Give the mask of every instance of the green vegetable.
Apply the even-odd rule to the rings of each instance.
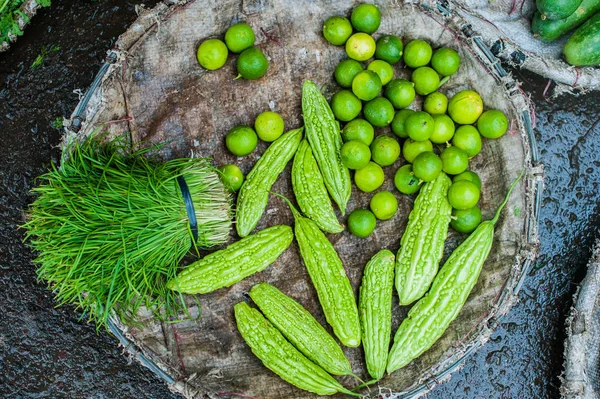
[[[600,12],[598,12],[574,32],[567,42],[564,47],[563,52],[568,63],[575,66],[592,66],[600,64]]]
[[[255,234],[242,239],[228,246],[224,249],[214,252],[195,262],[179,273],[177,277],[167,283],[167,288],[186,294],[205,294],[224,287],[228,287],[255,273],[263,270],[275,261],[289,246],[294,238],[291,227],[284,225],[277,225],[265,229]]]
[[[270,322],[301,352],[312,361],[328,372],[335,375],[347,375],[352,373],[351,365],[339,346],[331,336],[306,309],[293,299],[283,293],[275,287],[266,283],[259,283],[250,290],[249,295]]]
[[[581,25],[594,14],[600,10],[600,0],[583,0],[577,10],[565,19],[555,20],[553,21],[548,19],[542,20],[541,15],[538,11],[534,16],[532,22],[532,29],[534,36],[541,40],[549,42],[557,39]]]
[[[309,144],[303,139],[295,155],[292,170],[292,183],[295,196],[299,206],[303,213],[317,224],[323,231],[331,233],[338,233],[343,231],[343,227],[338,221],[333,209],[319,169]]]
[[[339,126],[328,103],[314,83],[308,80],[303,83],[302,96],[302,108],[306,130],[306,135],[322,174],[326,188],[343,215],[351,193],[351,183],[349,170],[342,164],[340,153],[342,142]]]
[[[23,19],[25,22],[29,22],[29,17],[20,10],[21,5],[26,1],[24,0],[0,0],[0,44],[6,41],[10,41],[11,37],[24,35],[23,32],[19,26],[19,17]],[[51,5],[51,0],[37,0],[36,3],[42,7],[47,7]]]
[[[427,350],[438,340],[456,317],[463,306],[469,294],[476,283],[483,265],[491,249],[494,236],[494,226],[512,191],[523,174],[523,172],[511,186],[503,202],[498,209],[495,216],[492,220],[482,222],[472,234],[460,245],[452,253],[436,277],[428,294],[413,306],[395,334],[394,343],[390,352],[387,368],[388,374],[403,367]]]
[[[451,181],[447,175],[441,172],[436,179],[423,185],[414,203],[414,208],[409,215],[408,224],[401,240],[400,249],[396,258],[396,287],[401,305],[408,305],[424,295],[438,271],[439,263],[443,255],[445,241],[451,216],[452,209],[447,199],[447,194]]]
[[[268,201],[269,191],[279,175],[283,170],[296,151],[302,139],[302,135],[303,127],[289,131],[273,142],[259,159],[253,168],[248,174],[245,181],[240,190],[237,205],[236,217],[237,221],[236,229],[240,237],[246,237],[256,227],[266,208]]]
[[[372,377],[377,380],[382,378],[386,368],[391,335],[392,309],[392,303],[395,257],[391,251],[384,249],[373,256],[366,266],[360,289],[359,308],[362,330],[362,338],[367,369]]]
[[[582,2],[582,0],[536,0],[536,5],[538,10],[541,14],[542,19],[558,20],[563,19],[568,17],[575,12]]]

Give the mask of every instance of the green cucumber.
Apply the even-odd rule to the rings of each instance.
[[[563,52],[568,63],[574,66],[589,66],[600,65],[600,12],[598,12],[573,33],[563,48]]]
[[[556,40],[570,31],[580,26],[591,16],[600,10],[600,0],[583,0],[582,2],[575,12],[566,18],[558,20],[541,19],[541,13],[537,12],[532,21],[532,30],[534,34],[534,37],[546,42],[550,42]]]
[[[557,20],[564,19],[568,17],[575,12],[582,2],[582,0],[536,0],[536,4],[537,8],[541,15],[542,20],[548,19],[553,20]]]

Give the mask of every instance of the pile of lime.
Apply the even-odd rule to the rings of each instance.
[[[237,78],[241,77],[250,80],[258,79],[265,75],[268,68],[268,61],[264,54],[259,48],[254,46],[255,42],[255,35],[252,29],[248,24],[242,23],[238,23],[229,27],[225,33],[224,42],[216,38],[207,39],[200,44],[197,51],[197,58],[201,66],[208,70],[215,70],[224,66],[227,60],[229,52],[235,53],[239,53],[237,61],[237,70],[238,74]]]
[[[382,35],[375,39],[372,35],[380,27],[381,15],[376,5],[362,4],[353,10],[350,19],[343,16],[332,16],[323,25],[323,36],[331,45],[344,46],[348,57],[335,67],[335,79],[342,89],[333,95],[330,104],[336,119],[345,124],[341,132],[344,143],[341,149],[341,159],[345,166],[354,171],[354,182],[360,191],[372,193],[384,184],[385,176],[383,168],[398,164],[401,155],[405,162],[397,168],[394,178],[394,183],[399,193],[416,195],[423,183],[435,180],[442,171],[454,178],[448,193],[448,200],[453,208],[452,227],[458,232],[469,233],[478,226],[482,218],[478,203],[480,197],[481,181],[476,173],[468,170],[470,160],[482,150],[482,138],[495,139],[504,135],[508,127],[508,121],[504,113],[498,110],[484,111],[483,99],[473,90],[462,90],[450,98],[439,89],[459,70],[461,58],[456,50],[445,47],[434,50],[427,41],[419,39],[408,41],[405,46],[399,37],[392,35]],[[358,209],[349,214],[348,225],[350,232],[359,237],[368,237],[373,231],[378,220],[392,219],[398,208],[398,200],[390,191],[379,191],[371,198],[370,209]],[[401,61],[411,72],[410,80],[395,77]],[[422,110],[416,109],[415,99],[418,95],[424,97]],[[399,140],[404,140],[401,147]]]

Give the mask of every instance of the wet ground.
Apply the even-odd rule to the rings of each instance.
[[[156,376],[136,363],[128,363],[112,336],[79,319],[77,311],[70,307],[55,308],[50,292],[36,281],[31,253],[22,243],[23,233],[16,227],[23,222],[22,211],[32,199],[28,193],[34,184],[34,178],[45,171],[52,162],[57,160],[60,131],[52,126],[56,119],[70,114],[78,101],[77,90],[86,90],[115,39],[135,17],[135,6],[139,1],[107,0],[54,0],[51,8],[42,10],[22,38],[6,53],[0,54],[0,397],[21,398],[176,398]],[[435,388],[428,398],[557,398],[562,367],[564,324],[577,283],[582,279],[592,243],[598,232],[600,158],[595,151],[600,143],[599,106],[596,93],[547,101],[542,97],[546,81],[529,73],[514,71],[536,103],[538,144],[546,172],[546,186],[540,218],[541,256],[519,295],[520,300],[503,320],[489,343],[466,361],[464,368],[447,383]],[[42,52],[48,53],[39,68],[30,67]],[[146,0],[147,7],[156,2]]]

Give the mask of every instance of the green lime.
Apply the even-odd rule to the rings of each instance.
[[[460,233],[470,233],[475,230],[482,220],[482,214],[480,209],[478,206],[474,206],[474,207],[462,210],[454,209],[452,211],[452,218],[450,222],[451,227],[455,230]]]
[[[346,42],[346,52],[348,56],[352,59],[359,61],[365,61],[371,58],[374,54],[376,46],[374,39],[369,35],[365,33],[354,33]]]
[[[459,127],[456,131],[452,140],[452,144],[457,147],[465,151],[468,156],[472,157],[476,155],[481,151],[482,147],[482,142],[481,137],[478,131],[474,126],[470,125],[464,125]]]
[[[441,115],[446,113],[448,104],[448,98],[442,93],[437,91],[430,94],[425,98],[423,106],[423,110],[427,112],[432,115]]]
[[[377,97],[370,101],[365,104],[363,113],[365,117],[373,126],[380,127],[384,127],[390,124],[394,117],[394,108],[390,101],[383,97]]]
[[[430,139],[433,143],[441,144],[445,143],[451,140],[455,133],[455,127],[454,123],[450,117],[446,115],[433,115],[434,125],[433,133]]]
[[[220,176],[224,184],[230,191],[234,192],[238,191],[241,187],[244,181],[244,176],[242,172],[238,166],[231,164],[224,166],[220,168],[221,173]]]
[[[362,103],[350,90],[341,90],[333,95],[331,99],[331,108],[336,118],[341,121],[347,122],[357,117],[362,108]]]
[[[418,111],[408,116],[405,122],[405,129],[407,133],[410,138],[416,141],[421,141],[428,140],[432,136],[434,129],[434,121],[431,115],[426,112],[422,111]]]
[[[384,173],[381,167],[377,164],[373,162],[369,162],[365,167],[356,171],[354,176],[355,184],[361,191],[366,192],[371,192],[377,189],[383,184],[384,180]]]
[[[394,75],[394,71],[392,66],[388,63],[384,61],[380,60],[374,60],[367,65],[367,69],[375,72],[379,75],[381,82],[382,80],[382,85],[386,85],[393,79]]]
[[[238,77],[243,77],[244,79],[253,80],[261,78],[267,72],[268,66],[268,60],[260,49],[256,47],[252,47],[243,51],[239,56],[237,60],[237,65]]]
[[[417,94],[423,95],[427,95],[437,90],[439,86],[440,82],[439,75],[432,68],[424,66],[425,67],[420,67],[414,70],[411,76],[411,80],[415,85],[415,90]]]
[[[267,111],[258,115],[255,120],[254,127],[257,134],[260,139],[267,142],[271,142],[277,139],[283,134],[284,130],[284,122],[281,116],[277,113],[271,111]]]
[[[239,53],[248,48],[252,47],[255,42],[255,35],[252,29],[248,24],[242,23],[238,23],[233,25],[228,28],[225,34],[225,42],[230,51],[235,53]]]
[[[491,139],[496,139],[504,135],[508,128],[508,122],[507,118],[504,113],[498,110],[488,110],[482,114],[477,121],[477,127],[482,136]]]
[[[448,76],[452,75],[457,72],[461,62],[461,59],[459,55],[455,50],[448,48],[439,48],[433,55],[431,61],[432,66],[440,75],[444,76]]]
[[[466,180],[461,180],[453,183],[448,190],[448,200],[451,206],[456,209],[463,210],[475,207],[480,197],[480,191],[474,183]]]
[[[352,25],[358,32],[364,32],[368,34],[372,34],[379,28],[381,21],[381,15],[379,10],[377,6],[370,4],[361,4],[352,11],[351,18]]]
[[[373,99],[381,92],[382,86],[381,80],[378,74],[372,71],[366,70],[358,73],[352,82],[352,90],[355,95],[360,99],[364,101],[369,101]]]
[[[414,160],[413,165],[414,176],[425,182],[429,182],[434,180],[439,175],[443,168],[442,161],[439,156],[434,153],[430,151],[420,153]]]
[[[432,55],[432,49],[430,45],[426,42],[422,40],[412,40],[405,45],[403,56],[404,62],[408,67],[412,68],[416,68],[421,67],[426,65],[430,62]]]
[[[398,209],[398,202],[395,196],[391,192],[387,191],[380,191],[373,196],[370,202],[370,208],[373,213],[377,219],[382,220],[388,220],[394,216]]]
[[[416,95],[414,87],[414,83],[403,79],[394,79],[386,86],[385,97],[388,98],[396,109],[406,108],[412,103]]]
[[[201,66],[209,70],[215,70],[221,68],[226,63],[228,54],[227,46],[220,39],[209,39],[202,42],[197,51],[197,58]]]
[[[398,158],[400,154],[400,146],[397,140],[391,137],[381,135],[376,138],[371,145],[371,153],[373,161],[382,166],[388,166],[393,164]]]
[[[448,114],[456,123],[464,125],[474,124],[483,112],[483,102],[479,94],[471,90],[464,90],[455,94],[450,100],[448,106]]]
[[[470,171],[466,171],[453,177],[453,182],[456,182],[464,180],[469,181],[475,184],[478,189],[481,190],[481,185],[482,187],[481,181],[479,177],[475,172]]]
[[[374,214],[370,211],[366,209],[357,209],[349,214],[347,222],[349,231],[354,235],[360,238],[364,238],[368,236],[372,233],[376,226],[376,219]]]
[[[459,148],[455,146],[451,146],[446,148],[441,152],[440,157],[442,161],[443,165],[443,171],[448,174],[452,175],[456,175],[461,173],[465,171],[468,167],[468,156],[466,152]]]
[[[396,113],[392,121],[391,126],[392,132],[397,136],[401,138],[407,138],[408,136],[405,126],[406,119],[416,111],[408,109],[402,109]]]
[[[345,44],[348,39],[352,33],[352,26],[349,20],[342,16],[333,16],[327,19],[323,27],[323,34],[326,40],[330,43],[334,45],[339,46]]]
[[[371,152],[369,146],[360,141],[356,140],[350,140],[342,145],[340,152],[342,163],[349,169],[361,169],[366,166],[369,162],[371,157]]]
[[[335,71],[335,78],[339,85],[345,88],[351,88],[353,80],[357,74],[363,71],[363,67],[358,61],[351,59],[347,59],[342,61],[336,66]]]
[[[402,55],[403,47],[402,41],[396,36],[390,35],[385,35],[377,38],[376,45],[375,58],[385,61],[392,65],[398,63],[400,60]]]
[[[371,144],[374,138],[374,128],[370,123],[363,119],[357,118],[347,123],[344,127],[341,133],[342,139],[346,142],[353,140],[357,140],[362,142],[368,146]]]
[[[229,131],[226,136],[226,146],[231,153],[238,156],[244,156],[250,154],[256,148],[258,140],[257,135],[251,127],[247,126],[236,126]]]
[[[430,140],[420,141],[415,141],[409,138],[404,142],[402,150],[402,154],[404,158],[407,162],[412,163],[417,156],[422,152],[433,151],[433,146]]]
[[[401,193],[406,194],[413,194],[417,192],[420,187],[420,183],[418,178],[414,176],[413,170],[411,164],[407,164],[400,167],[396,172],[394,178],[394,183],[396,187]]]

